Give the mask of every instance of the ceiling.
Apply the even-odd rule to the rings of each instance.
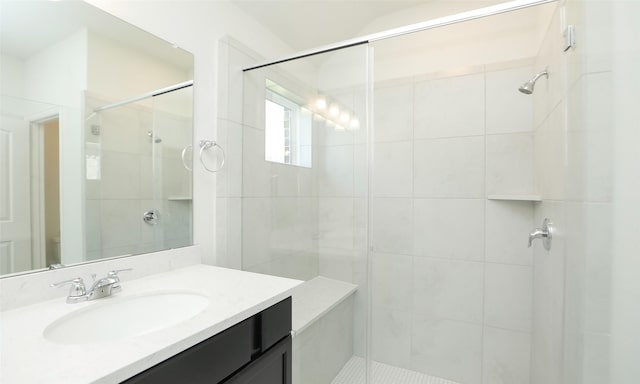
[[[265,0],[230,0],[236,5],[263,25],[292,48],[297,51],[313,48],[359,36],[364,28],[374,20],[382,16],[430,2],[425,0],[419,1],[398,0],[394,1],[368,0],[353,1],[319,0],[312,1],[306,0],[273,1]]]
[[[0,16],[0,53],[21,60],[25,60],[84,28],[125,45],[141,50],[152,56],[156,56],[177,66],[187,69],[192,69],[193,63],[192,55],[180,49],[173,49],[172,44],[158,38],[95,7],[80,1],[10,1],[2,0]]]
[[[451,14],[483,7],[507,1],[505,0],[351,0],[229,0],[269,30],[295,51],[300,51],[350,39],[368,34],[419,22]]]

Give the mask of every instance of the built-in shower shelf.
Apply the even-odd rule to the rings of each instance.
[[[490,200],[496,200],[517,201],[527,201],[538,202],[542,201],[542,197],[539,195],[499,195],[495,194],[497,195],[489,195],[486,197]]]
[[[171,196],[167,198],[167,200],[172,201],[191,201],[193,197],[189,196]]]

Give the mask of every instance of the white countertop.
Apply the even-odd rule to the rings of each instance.
[[[113,297],[74,304],[66,304],[64,297],[0,313],[0,384],[19,384],[40,383],[55,384],[118,383],[214,335],[263,310],[289,296],[289,290],[298,285],[301,281],[204,265],[197,265],[121,283],[124,290]],[[210,306],[196,316],[177,325],[155,332],[131,338],[100,343],[77,345],[56,344],[43,338],[43,330],[55,320],[76,310],[129,296],[171,290],[188,291],[204,295],[210,298]],[[104,319],[106,327],[110,319]],[[102,325],[96,323],[96,330]]]

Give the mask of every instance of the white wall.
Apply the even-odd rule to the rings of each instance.
[[[154,90],[189,80],[191,75],[191,68],[182,68],[167,60],[153,56],[139,49],[131,47],[125,42],[116,41],[89,30],[88,35],[88,70],[87,89],[91,92],[108,98],[113,101],[118,101],[147,93]],[[147,100],[148,105],[151,101]]]
[[[80,161],[84,153],[83,135],[81,134],[82,120],[81,108],[83,104],[82,90],[86,89],[87,81],[87,30],[80,30],[26,60],[24,68],[24,98],[52,104],[60,107],[60,152],[62,156],[60,160],[60,175],[61,245],[64,265],[84,261],[84,243],[77,240],[79,234],[84,234],[84,213],[82,204],[78,209],[78,201],[82,201],[84,194],[84,182],[83,165]]]
[[[0,82],[2,85],[3,94],[12,95],[18,97],[23,96],[24,90],[24,62],[21,60],[2,54],[4,55],[0,55]]]
[[[218,122],[218,60],[217,41],[225,35],[231,35],[248,45],[267,58],[287,53],[291,50],[271,33],[228,2],[171,1],[161,2],[153,2],[90,0],[89,2],[137,26],[171,42],[193,53],[195,58],[194,89],[195,110],[194,115],[194,144],[203,139],[216,139]],[[215,202],[216,176],[197,166],[194,170],[194,241],[203,247],[204,262],[216,264],[215,248],[216,206]]]
[[[614,144],[613,225],[616,233],[613,241],[612,304],[611,383],[629,384],[637,382],[640,375],[640,366],[636,357],[640,355],[640,333],[638,329],[640,322],[640,280],[637,275],[640,267],[638,232],[638,197],[640,193],[638,150],[640,139],[638,127],[640,98],[638,91],[640,87],[640,77],[637,72],[640,67],[640,43],[637,32],[637,21],[640,16],[639,2],[612,2],[612,18],[609,24],[613,33],[611,44],[613,64],[613,110]]]

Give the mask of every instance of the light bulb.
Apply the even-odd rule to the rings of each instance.
[[[316,101],[316,106],[319,110],[323,110],[326,109],[327,105],[327,103],[325,99],[323,98],[318,98]]]
[[[358,119],[357,118],[353,118],[352,120],[351,118],[350,127],[353,129],[359,129],[360,125],[360,123]]]
[[[346,123],[349,122],[350,118],[350,114],[346,112],[343,112],[340,116],[340,120],[342,123]]]
[[[340,112],[340,110],[337,104],[332,104],[329,109],[329,113],[332,117],[336,117],[339,116]]]

